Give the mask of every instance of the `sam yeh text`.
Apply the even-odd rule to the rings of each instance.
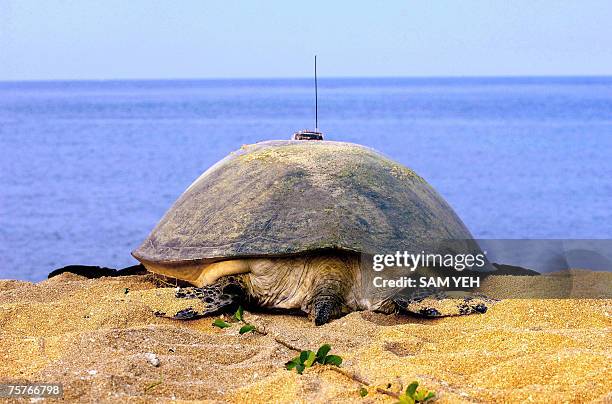
[[[402,277],[394,279],[385,279],[381,277],[375,277],[373,280],[373,285],[378,288],[421,288],[425,287],[432,288],[446,288],[450,287],[463,288],[476,288],[480,287],[480,278],[467,276],[459,277],[441,277],[420,277],[416,278],[406,277]]]

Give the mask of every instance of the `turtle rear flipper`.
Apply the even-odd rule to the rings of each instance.
[[[219,279],[213,284],[199,288],[195,287],[181,288],[176,292],[176,297],[186,299],[199,299],[204,303],[206,308],[203,310],[196,310],[191,307],[181,310],[173,315],[168,315],[164,313],[157,314],[166,317],[182,320],[195,319],[221,312],[230,312],[236,310],[240,305],[246,301],[246,292],[244,280],[242,276],[226,276]]]
[[[399,294],[394,297],[393,300],[399,310],[405,312],[428,318],[464,315],[475,313],[485,313],[495,300],[479,294],[474,294],[462,292],[458,294],[452,292],[421,290],[417,293],[409,296]]]

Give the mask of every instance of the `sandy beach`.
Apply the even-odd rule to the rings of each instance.
[[[183,322],[153,316],[153,310],[174,310],[185,302],[173,298],[173,288],[158,288],[152,275],[91,279],[67,273],[39,283],[6,280],[0,281],[0,382],[62,382],[66,400],[143,402],[147,401],[300,402],[396,402],[390,394],[416,380],[437,394],[438,403],[472,402],[612,402],[612,300],[610,296],[611,273],[572,270],[572,282],[582,295],[571,299],[502,299],[485,314],[432,320],[398,315],[357,312],[317,328],[305,317],[283,314],[245,312],[245,319],[264,333],[238,334],[238,324],[222,330],[211,325],[215,317]],[[318,365],[299,375],[284,368],[284,363],[297,355],[293,348],[314,350],[328,342],[333,352],[345,358],[341,369]],[[495,276],[488,279],[483,290],[494,297],[505,291],[544,287],[554,275],[535,277]],[[160,361],[157,367],[149,360],[153,356]],[[366,388],[368,395],[362,398],[359,389]]]

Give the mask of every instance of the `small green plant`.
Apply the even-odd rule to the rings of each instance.
[[[222,329],[226,328],[231,327],[231,324],[228,323],[221,319],[217,319],[211,324],[214,326]]]
[[[418,389],[419,381],[413,381],[406,389],[405,393],[404,393],[399,396],[399,401],[395,404],[407,404],[424,403],[434,398],[435,397],[435,393],[424,388]]]
[[[255,326],[249,324],[245,324],[247,325],[242,326],[239,331],[239,335],[240,333],[241,335],[246,333],[251,332],[255,330]]]
[[[302,374],[305,369],[310,367],[317,363],[324,365],[327,364],[336,366],[340,366],[342,362],[342,357],[335,355],[328,355],[328,354],[332,347],[328,344],[324,344],[315,352],[309,350],[301,351],[300,355],[287,362],[285,366],[287,370],[295,369],[298,374]]]
[[[239,306],[236,312],[233,317],[235,321],[240,322],[245,324],[240,328],[239,333],[240,335],[255,331],[256,327],[255,326],[248,323],[244,320],[243,313],[244,312],[242,306]]]
[[[368,390],[366,388],[362,387],[361,387],[359,391],[360,398],[361,397],[366,397],[368,394]]]
[[[237,322],[243,322],[243,310],[242,306],[239,306],[233,317]]]
[[[237,310],[230,321],[233,322],[240,322],[245,324],[240,328],[239,333],[241,335],[246,333],[255,331],[256,327],[252,325],[245,322],[243,316],[244,312],[242,306],[239,306]],[[221,319],[217,319],[211,324],[214,326],[222,329],[231,327],[232,324],[225,321]]]

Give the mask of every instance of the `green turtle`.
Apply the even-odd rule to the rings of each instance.
[[[453,240],[460,245],[455,251],[480,251],[469,231],[450,207],[427,182],[413,171],[370,148],[352,143],[320,140],[278,140],[245,145],[208,169],[183,193],[142,244],[132,253],[149,271],[189,282],[194,287],[179,289],[175,295],[179,298],[201,298],[206,304],[206,311],[186,310],[168,315],[179,319],[196,318],[243,304],[263,308],[300,310],[310,315],[318,326],[351,311],[372,310],[388,313],[398,310],[430,316],[486,312],[486,300],[466,297],[447,311],[419,304],[431,292],[427,289],[376,288],[372,279],[382,274],[372,270],[372,259],[378,254],[406,251],[439,253],[452,251],[440,240]],[[401,268],[395,268],[396,272],[384,270],[386,275],[401,273]]]

